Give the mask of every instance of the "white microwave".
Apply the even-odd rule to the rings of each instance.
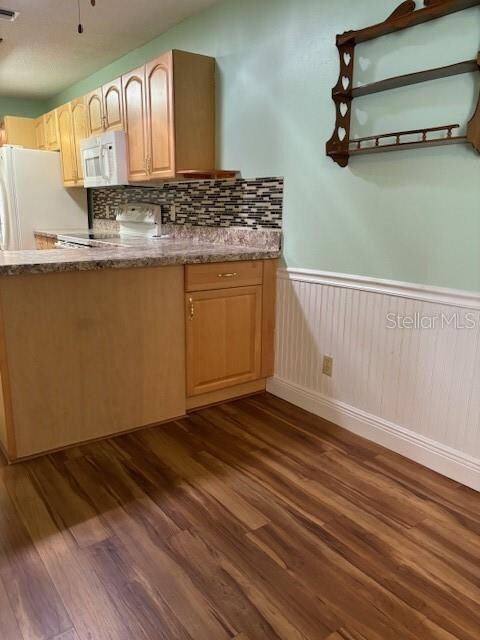
[[[112,131],[86,139],[80,141],[80,150],[85,187],[100,187],[122,185],[128,184],[127,135],[122,131]]]

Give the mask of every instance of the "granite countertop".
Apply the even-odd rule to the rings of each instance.
[[[248,260],[273,259],[280,257],[279,247],[269,246],[264,242],[258,242],[258,246],[241,243],[229,244],[222,242],[208,242],[204,239],[192,237],[187,239],[172,237],[171,238],[142,240],[134,239],[127,241],[122,238],[112,244],[105,242],[96,242],[94,247],[24,251],[0,251],[0,275],[38,274],[42,273],[142,267],[170,265],[177,265]],[[249,238],[250,242],[255,243],[255,235],[253,231]],[[55,232],[48,232],[54,237]]]

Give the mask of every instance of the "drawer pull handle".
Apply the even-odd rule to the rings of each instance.
[[[230,273],[219,273],[218,276],[220,278],[233,278],[238,276],[238,273],[234,272]]]
[[[190,296],[189,301],[189,316],[190,320],[193,320],[195,314],[195,310],[194,303],[193,299]]]

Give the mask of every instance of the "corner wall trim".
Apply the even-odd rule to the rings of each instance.
[[[407,283],[346,274],[304,269],[289,268],[280,270],[277,275],[280,279],[353,289],[374,293],[399,297],[474,310],[480,310],[480,293],[471,292],[457,289],[442,288],[412,283]]]
[[[360,436],[372,441],[471,488],[480,492],[480,460],[420,435],[412,431],[337,400],[333,400],[319,393],[291,383],[275,376],[267,382],[267,391],[289,402],[342,427]]]

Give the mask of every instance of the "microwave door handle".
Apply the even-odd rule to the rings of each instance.
[[[103,145],[102,144],[100,152],[102,177],[106,182],[110,182],[110,163],[108,155],[108,150],[107,146]]]

